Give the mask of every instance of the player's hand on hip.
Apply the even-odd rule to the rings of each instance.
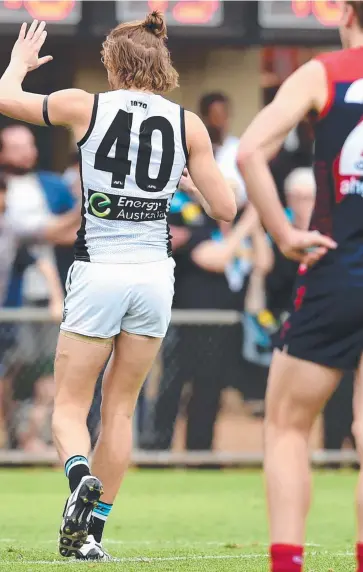
[[[27,31],[27,23],[22,24],[18,38],[13,48],[11,58],[11,62],[25,67],[27,72],[34,70],[47,63],[53,59],[52,56],[46,56],[39,58],[39,53],[47,37],[47,33],[45,30],[46,23],[42,20],[39,24],[37,20],[34,20]]]
[[[312,266],[317,262],[330,250],[337,248],[337,244],[334,240],[315,231],[304,231],[292,228],[291,229],[288,234],[278,245],[281,251],[286,257],[299,262],[307,266]]]

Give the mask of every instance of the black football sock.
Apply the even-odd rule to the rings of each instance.
[[[104,527],[113,505],[109,504],[99,501],[97,507],[93,510],[92,517],[92,521],[89,530],[89,534],[94,536],[96,542],[101,543]]]
[[[69,480],[69,484],[71,492],[73,493],[80,483],[84,476],[90,475],[90,470],[87,458],[81,455],[76,455],[69,458],[65,464],[65,473]]]

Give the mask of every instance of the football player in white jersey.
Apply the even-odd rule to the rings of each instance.
[[[69,272],[65,305],[55,364],[56,395],[53,422],[54,439],[71,488],[71,495],[67,501],[60,530],[59,547],[61,555],[85,559],[105,560],[109,558],[101,546],[103,529],[129,462],[133,413],[141,386],[153,363],[169,324],[173,294],[173,263],[166,217],[174,193],[187,163],[204,207],[212,217],[230,222],[236,215],[235,197],[214,162],[211,141],[199,117],[160,96],[178,86],[178,74],[171,64],[169,52],[165,44],[166,28],[163,17],[159,12],[154,12],[142,21],[121,24],[111,31],[103,45],[103,59],[111,90],[94,96],[79,89],[69,89],[46,96],[23,92],[22,83],[27,73],[50,61],[52,56],[38,57],[46,38],[45,23],[34,21],[29,28],[23,24],[8,67],[0,81],[0,112],[8,116],[35,124],[70,126],[79,143],[83,198],[82,221],[75,247],[75,261]],[[103,382],[102,426],[91,468],[88,462],[90,442],[86,421],[93,395],[95,383],[112,351]]]

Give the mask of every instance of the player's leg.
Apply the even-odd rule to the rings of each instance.
[[[320,411],[334,391],[341,376],[340,371],[310,362],[301,360],[277,351],[274,355],[270,371],[266,400],[265,439],[265,467],[271,540],[272,572],[301,572],[303,561],[303,549],[306,519],[310,503],[311,490],[308,441],[312,426]]]
[[[92,464],[92,471],[104,484],[103,502],[95,509],[93,523],[90,529],[90,543],[94,545],[94,552],[101,551],[99,559],[103,559],[104,550],[98,544],[102,538],[104,524],[108,516],[128,465],[132,443],[132,418],[139,393],[157,355],[170,322],[174,280],[173,278],[174,262],[169,259],[150,264],[129,265],[127,271],[132,297],[128,310],[122,318],[122,333],[115,339],[114,353],[107,369],[104,382],[101,421],[101,431]],[[85,558],[89,559],[86,547],[81,553]]]
[[[93,514],[94,518],[88,533],[93,536],[97,544],[101,542],[104,525],[111,510],[115,498],[118,492],[123,478],[128,467],[132,445],[132,420],[138,396],[146,377],[149,372],[161,346],[162,339],[130,334],[123,332],[116,338],[113,354],[108,365],[104,378],[101,417],[101,430],[92,462],[92,474],[100,479],[104,487],[104,496]],[[83,550],[85,557],[88,550]]]
[[[356,374],[355,381],[353,403],[353,422],[352,431],[356,442],[356,446],[360,464],[360,470],[356,495],[358,533],[357,538],[357,564],[358,562],[357,572],[363,572],[363,471],[363,388],[363,357],[362,357]]]
[[[53,418],[54,438],[62,462],[67,463],[66,470],[69,474],[71,488],[73,492],[82,471],[86,471],[80,460],[72,461],[71,457],[87,457],[90,450],[90,439],[86,423],[97,379],[105,364],[112,350],[114,337],[119,333],[122,316],[129,302],[129,293],[125,283],[123,269],[118,265],[91,263],[76,261],[70,269],[67,280],[67,294],[65,302],[64,313],[55,362],[56,386],[55,409]]]
[[[63,465],[73,456],[88,456],[90,449],[90,438],[86,423],[93,396],[96,381],[112,349],[112,339],[106,340],[82,336],[65,332],[60,332],[55,361],[55,382],[56,386],[53,419],[53,428],[54,442],[59,454],[60,459]],[[71,490],[78,484],[70,481]]]
[[[58,343],[55,364],[55,378],[56,388],[53,418],[53,432],[54,440],[61,462],[65,465],[66,474],[69,479],[71,494],[67,501],[63,516],[60,534],[60,552],[64,557],[72,556],[83,544],[86,539],[93,509],[99,500],[102,490],[102,486],[98,479],[91,477],[88,462],[88,457],[90,450],[90,439],[87,427],[87,418],[94,392],[95,383],[112,348],[112,339],[106,340],[82,336],[65,332],[61,332]]]

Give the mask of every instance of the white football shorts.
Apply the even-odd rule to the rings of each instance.
[[[174,273],[175,263],[172,257],[158,262],[127,264],[110,264],[75,261],[68,272],[63,318],[61,330],[67,331],[90,337],[109,338],[118,335],[121,331],[144,336],[163,338],[167,331],[171,316],[171,309],[174,292]]]

